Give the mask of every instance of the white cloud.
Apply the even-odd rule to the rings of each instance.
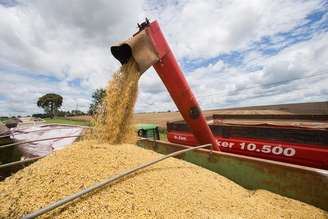
[[[1,88],[0,96],[6,96],[6,101],[2,100],[2,113],[24,112],[28,114],[39,110],[35,108],[35,93],[43,94],[49,90],[62,92],[64,99],[64,107],[68,109],[75,109],[76,101],[80,106],[87,104],[85,96],[76,94],[73,102],[71,97],[72,89],[78,94],[82,89],[88,91],[105,86],[113,71],[119,67],[117,61],[110,55],[109,46],[116,41],[126,38],[136,29],[136,22],[143,17],[142,0],[132,1],[125,0],[116,2],[102,0],[92,1],[35,1],[21,1],[14,7],[5,7],[0,4],[0,61],[2,84],[6,82],[18,85],[12,93],[6,91],[4,84]],[[8,78],[12,66],[16,66],[30,73],[28,77],[24,72]],[[49,76],[57,78],[62,83],[54,83],[38,80],[39,76]],[[68,82],[74,80],[80,80],[82,88],[67,86]],[[20,95],[15,98],[11,98],[14,95]],[[86,109],[85,105],[82,109]]]
[[[110,78],[111,72],[118,67],[117,62],[110,56],[109,49],[109,45],[115,41],[129,36],[130,32],[134,30],[136,20],[143,13],[142,8],[142,1],[120,1],[117,5],[109,1],[102,1],[23,1],[15,7],[6,8],[0,5],[0,12],[1,16],[0,23],[0,59],[12,62],[30,70],[38,74],[48,75],[50,74],[61,79],[66,78],[73,80],[77,78],[83,80],[83,85],[94,88],[105,85],[103,82]]]
[[[65,80],[59,81],[52,81],[48,79],[36,79],[30,76],[26,76],[12,72],[6,72],[0,71],[1,79],[0,81],[0,115],[30,115],[34,113],[42,112],[43,110],[37,107],[36,103],[38,98],[43,95],[47,93],[57,93],[60,95],[62,95],[64,100],[62,110],[68,110],[75,109],[78,105],[78,109],[86,111],[90,103],[89,94],[90,93],[84,92],[69,84],[69,82]],[[5,97],[3,100],[1,97]]]
[[[221,53],[226,53],[233,50],[242,49],[265,36],[270,36],[280,32],[284,32],[293,28],[302,23],[304,18],[311,12],[321,7],[321,2],[316,0],[312,1],[258,0],[240,1],[236,0],[218,1],[212,0],[204,1],[193,0],[189,1],[176,2],[177,6],[169,2],[159,9],[154,7],[152,11],[154,17],[159,19],[160,23],[179,58],[186,57],[193,59],[200,58],[208,58],[216,56]]]
[[[328,95],[328,63],[325,61],[328,60],[328,32],[321,33],[309,40],[286,48],[276,55],[268,57],[264,57],[259,53],[250,53],[251,58],[246,57],[243,67],[229,67],[223,65],[221,61],[216,64],[197,69],[190,74],[188,78],[203,107],[208,108],[223,106],[244,106],[281,103],[311,101],[323,101],[327,100]],[[249,66],[254,64],[261,65],[262,69],[252,72],[245,71]]]
[[[328,64],[326,60],[328,60],[328,46],[327,42],[328,38],[328,33],[322,33],[309,40],[289,47],[280,52],[279,55],[267,58],[266,62],[266,66],[264,70],[265,76],[267,81],[277,81],[280,77],[282,81],[283,80],[287,80],[291,78],[298,77],[302,77],[303,75],[307,75],[319,72],[326,72],[328,75]]]
[[[49,92],[58,92],[64,96],[64,109],[71,110],[78,104],[81,109],[86,110],[90,100],[90,94],[94,89],[105,86],[113,71],[119,67],[118,63],[110,54],[109,45],[129,37],[136,31],[136,22],[141,22],[146,15],[152,19],[158,19],[162,29],[179,61],[192,59],[193,62],[201,65],[191,72],[185,72],[189,82],[204,107],[233,106],[278,102],[317,100],[322,100],[328,93],[324,85],[325,79],[319,80],[314,78],[289,84],[290,86],[281,85],[278,90],[264,88],[263,84],[304,77],[316,72],[327,70],[327,33],[317,33],[316,28],[326,20],[327,14],[310,28],[295,29],[295,33],[310,32],[315,36],[312,40],[289,46],[275,56],[267,55],[257,51],[257,42],[266,35],[272,39],[272,48],[281,48],[289,44],[276,33],[289,31],[301,24],[305,24],[305,17],[322,7],[320,0],[307,1],[261,0],[239,1],[235,0],[209,1],[184,0],[178,1],[171,0],[163,1],[154,0],[116,1],[98,0],[92,1],[82,0],[32,0],[30,1],[20,1],[12,7],[5,7],[0,4],[0,114],[27,114],[40,111],[35,104],[37,97]],[[136,108],[141,111],[175,110],[174,104],[155,71],[151,69],[144,73],[140,81],[140,90]],[[242,66],[228,64],[221,60],[203,67],[203,61],[221,54],[235,51],[242,52],[253,49],[242,60]],[[309,80],[315,87],[310,90],[306,87]],[[80,86],[72,85],[74,80],[80,81]],[[262,68],[252,72],[248,71],[259,66]],[[244,89],[250,86],[259,86],[253,89]]]

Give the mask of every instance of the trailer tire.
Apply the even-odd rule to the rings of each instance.
[[[138,135],[139,137],[143,137],[145,132],[145,130],[144,129],[140,129],[139,131],[138,129]]]

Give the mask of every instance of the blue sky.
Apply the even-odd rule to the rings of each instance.
[[[119,2],[102,0],[90,1],[50,1],[46,0],[16,1],[0,0],[0,77],[0,115],[26,115],[43,111],[36,106],[37,97],[49,92],[56,92],[64,97],[63,110],[78,109],[87,111],[91,98],[91,94],[96,88],[105,87],[113,72],[120,66],[109,53],[109,45],[129,37],[136,29],[136,23],[142,21],[145,16],[158,20],[196,96],[204,109],[313,101],[326,101],[328,92],[328,44],[328,1],[317,0],[309,1],[257,0],[241,1],[198,1],[194,0],[172,1],[141,0],[131,1],[124,0]],[[136,107],[136,111],[164,111],[176,109],[165,88],[154,70],[150,68],[141,78],[139,95]]]
[[[256,51],[260,52],[264,56],[273,56],[277,54],[282,50],[292,45],[303,41],[307,41],[320,32],[327,32],[328,28],[328,19],[327,15],[328,9],[328,2],[321,7],[314,11],[308,14],[304,19],[304,23],[300,24],[289,30],[285,32],[279,32],[272,36],[263,36],[258,40],[254,42],[250,47],[244,50],[240,50],[230,51],[211,58],[198,59],[182,59],[181,63],[184,70],[187,72],[191,71],[200,67],[215,63],[221,60],[228,65],[234,67],[243,65],[243,58],[247,56],[247,52],[248,53]],[[278,42],[273,41],[276,38],[281,38]]]

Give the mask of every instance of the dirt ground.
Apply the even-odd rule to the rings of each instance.
[[[290,104],[279,105],[269,106],[258,106],[241,108],[229,109],[223,109],[209,110],[203,111],[205,117],[211,116],[214,114],[322,114],[328,114],[328,102],[318,102],[316,103],[312,103]],[[183,120],[179,112],[151,112],[149,113],[135,113],[133,121],[134,124],[143,123],[147,123],[156,124],[163,128],[166,128],[166,122],[170,121]],[[86,120],[88,121],[92,118],[89,116],[79,116],[77,117],[72,117],[76,120]]]
[[[156,124],[160,127],[162,128],[166,128],[166,123],[169,122],[173,121],[182,120],[183,119],[180,113],[178,112],[150,112],[148,113],[136,113],[134,114],[133,123],[136,124],[145,123]],[[203,112],[205,117],[209,117],[215,114],[268,114],[290,114],[287,112],[276,110],[209,110]],[[85,121],[89,121],[91,120],[91,116],[76,116],[74,117],[70,117],[71,119]]]

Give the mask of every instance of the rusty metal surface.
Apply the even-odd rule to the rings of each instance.
[[[304,129],[328,129],[328,121],[320,121],[298,120],[287,120],[289,119],[284,120],[280,119],[281,120],[265,119],[214,119],[213,121],[208,124],[221,125],[234,125],[255,126],[263,126],[282,127],[286,127]]]
[[[318,115],[310,114],[312,115],[306,114],[257,114],[253,113],[250,111],[238,114],[231,114],[233,113],[227,114],[215,114],[213,115],[213,119],[250,119],[261,120],[265,119],[270,120],[295,120],[316,121],[328,121],[328,115]]]

